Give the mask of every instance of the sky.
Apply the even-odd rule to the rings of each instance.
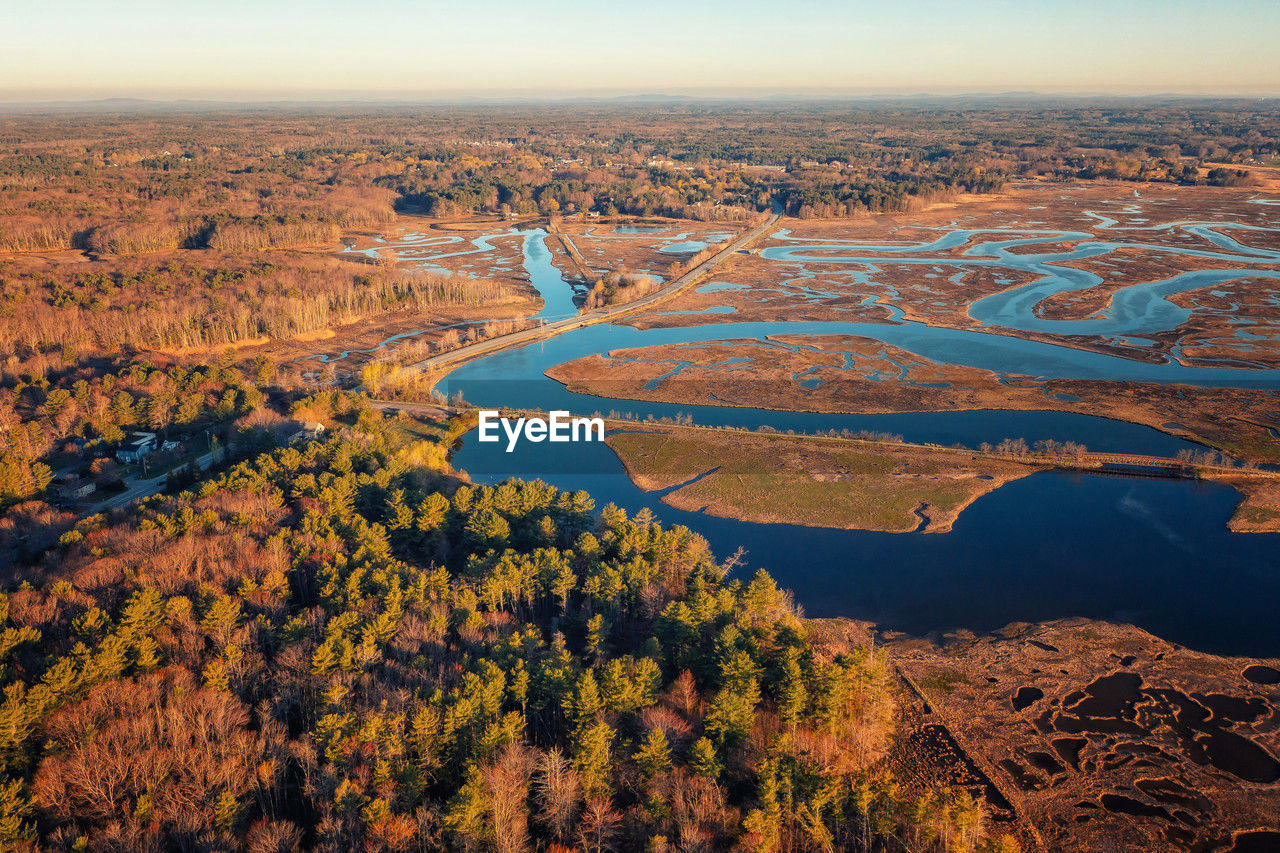
[[[1062,93],[1280,95],[1280,0],[1016,0],[786,0],[651,0],[634,4],[608,0],[439,0],[338,2],[326,0],[0,0],[0,101],[133,97],[150,98],[314,99],[671,94],[709,95],[1024,92]]]

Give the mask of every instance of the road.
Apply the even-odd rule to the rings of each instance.
[[[135,500],[155,494],[164,489],[168,473],[145,479],[125,477],[126,490],[90,506],[82,514],[87,516],[129,504]],[[199,469],[204,470],[208,469],[212,463],[216,454],[221,454],[221,447],[198,457],[194,460]]]
[[[410,365],[408,369],[426,372],[437,372],[467,360],[513,346],[548,338],[573,329],[615,320],[620,317],[646,309],[679,293],[700,279],[776,225],[782,215],[774,213],[760,225],[746,232],[715,254],[654,293],[628,303],[605,307],[533,328],[472,343]]]

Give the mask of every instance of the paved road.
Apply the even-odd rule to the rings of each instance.
[[[168,474],[162,474],[155,477],[144,479],[125,477],[126,490],[90,506],[81,514],[90,515],[113,508],[127,505],[135,500],[155,494],[163,490]],[[197,457],[195,463],[202,471],[209,468],[216,454],[222,453],[220,448]]]
[[[781,216],[775,213],[760,225],[746,232],[717,253],[654,293],[629,303],[601,308],[529,329],[473,343],[410,365],[409,369],[431,372],[438,371],[469,359],[520,344],[548,338],[572,329],[609,321],[650,307],[675,295],[700,279],[776,225]]]

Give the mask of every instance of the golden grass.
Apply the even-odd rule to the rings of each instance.
[[[662,501],[677,508],[755,522],[907,533],[919,529],[922,516],[928,520],[925,532],[946,532],[964,507],[1003,484],[1033,472],[1035,467],[959,453],[895,448],[855,441],[711,431],[646,425],[613,434],[606,439],[636,484],[649,491],[677,486]]]
[[[1228,522],[1228,528],[1235,532],[1270,533],[1280,532],[1280,480],[1268,479],[1264,480],[1255,479],[1230,482],[1244,497]]]

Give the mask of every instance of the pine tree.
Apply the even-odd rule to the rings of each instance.
[[[562,614],[567,612],[569,593],[577,586],[578,580],[576,574],[567,562],[561,562],[556,573],[552,577],[548,586],[550,592],[559,600],[560,610]]]
[[[720,691],[712,701],[706,717],[706,730],[722,745],[735,743],[745,738],[754,724],[756,707],[759,701],[759,684],[753,677],[741,687],[727,686]]]
[[[469,517],[464,527],[467,537],[477,548],[501,550],[505,545],[511,532],[509,524],[505,518],[491,508],[486,507],[473,512]]]
[[[650,778],[668,769],[671,764],[671,754],[669,742],[664,732],[658,728],[653,728],[649,733],[634,757],[637,764],[645,775]]]
[[[214,806],[214,824],[220,830],[226,832],[232,831],[239,819],[240,805],[234,795],[228,791],[223,791],[217,796]]]
[[[201,620],[201,626],[211,634],[219,643],[224,644],[229,641],[241,618],[241,604],[237,598],[227,595],[220,595],[212,601]]]
[[[598,661],[602,659],[604,655],[605,646],[608,636],[609,630],[601,614],[595,614],[587,621],[587,642],[588,648],[594,659]]]
[[[23,783],[19,778],[0,783],[0,842],[6,846],[15,848],[36,841],[36,828],[33,820],[34,806],[23,790]]]
[[[312,657],[311,670],[314,675],[327,675],[339,669],[342,663],[341,650],[338,646],[340,637],[333,637],[318,645]]]
[[[386,499],[386,507],[384,513],[385,524],[388,530],[396,531],[407,530],[414,524],[415,518],[413,510],[405,503],[404,489],[394,489]]]
[[[608,793],[608,775],[610,767],[610,751],[615,732],[612,727],[602,721],[592,725],[584,727],[576,739],[573,762],[581,776],[585,792],[589,795],[603,795]]]
[[[798,648],[792,647],[787,650],[782,669],[782,677],[779,687],[778,712],[780,719],[790,727],[793,733],[807,705],[808,695],[799,661],[800,654]]]
[[[157,591],[150,589],[142,589],[132,594],[121,615],[119,632],[122,638],[132,640],[145,635],[149,635],[165,621],[167,613],[166,603]]]
[[[160,657],[158,645],[151,636],[143,636],[137,641],[135,662],[138,669],[142,671],[150,671],[159,665]]]
[[[723,770],[715,749],[710,740],[705,737],[701,737],[694,742],[690,749],[688,758],[691,768],[699,775],[712,780],[718,779]]]
[[[444,525],[449,509],[449,502],[444,496],[437,492],[429,495],[419,503],[415,517],[415,525],[422,534],[431,534],[440,530]]]
[[[207,664],[202,672],[204,684],[211,689],[226,692],[230,690],[229,674],[224,661],[220,659],[215,659]]]
[[[572,696],[565,697],[565,713],[576,727],[582,728],[595,719],[596,715],[604,708],[604,702],[601,696],[596,678],[589,669],[582,673]]]
[[[446,829],[467,849],[481,844],[486,840],[488,833],[486,822],[488,807],[488,797],[482,775],[473,764],[468,769],[465,782],[448,804],[443,820]]]

